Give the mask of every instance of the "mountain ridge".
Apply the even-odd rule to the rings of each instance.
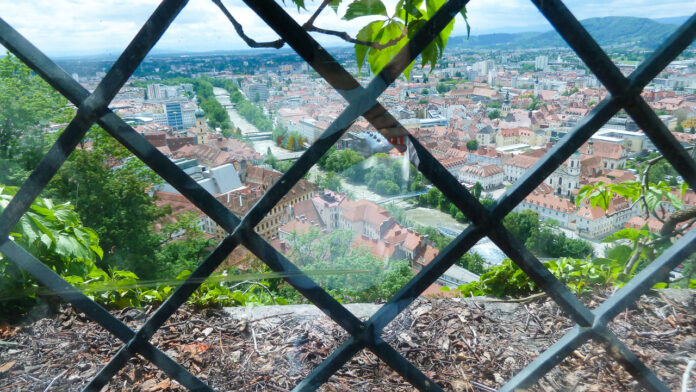
[[[602,46],[628,45],[646,48],[654,48],[661,44],[667,37],[680,26],[676,24],[663,23],[647,18],[620,16],[587,18],[580,22],[595,40]],[[495,48],[504,49],[519,48],[523,49],[557,47],[563,47],[567,45],[555,30],[541,32],[501,33],[487,34],[472,36],[468,39],[464,36],[451,37],[448,43],[453,47],[470,48]],[[678,20],[682,17],[674,17],[669,20]]]

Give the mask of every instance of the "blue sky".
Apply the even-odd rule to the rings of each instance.
[[[119,52],[123,49],[159,3],[155,0],[0,0],[0,17],[6,21],[50,56],[96,54]],[[191,0],[155,48],[162,50],[201,51],[247,49],[224,16],[210,0]],[[467,7],[473,34],[528,30],[531,26],[536,29],[549,25],[533,5],[528,0],[472,0]],[[604,16],[633,16],[658,18],[693,14],[696,10],[696,1],[672,0],[567,0],[566,5],[581,19]],[[230,11],[243,25],[246,32],[256,40],[271,40],[277,38],[251,10],[247,9],[241,0],[223,0]],[[369,20],[343,21],[328,8],[317,21],[315,25],[346,31],[353,35]],[[309,11],[297,12],[290,0],[286,0],[288,12],[300,22],[306,20],[319,1],[306,0]],[[317,39],[324,45],[344,44],[339,40],[316,35]],[[453,35],[465,35],[464,24],[459,16]],[[397,0],[383,0],[389,11]],[[343,14],[344,7],[338,13]]]

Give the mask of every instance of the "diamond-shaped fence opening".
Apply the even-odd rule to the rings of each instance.
[[[334,88],[350,103],[326,131],[241,219],[204,190],[106,107],[185,5],[185,0],[165,0],[159,6],[93,93],[89,93],[8,25],[0,19],[0,42],[78,107],[75,117],[0,217],[0,252],[101,325],[126,344],[87,386],[85,390],[100,390],[136,352],[191,390],[212,390],[148,341],[152,336],[200,284],[201,279],[209,276],[234,248],[242,244],[275,271],[292,275],[285,279],[352,336],[294,389],[315,390],[359,351],[367,347],[383,361],[420,390],[442,390],[439,386],[410,363],[381,337],[382,329],[482,237],[488,237],[535,281],[577,325],[505,385],[502,390],[510,390],[531,385],[590,338],[608,346],[609,351],[643,387],[653,390],[668,389],[605,325],[696,249],[696,232],[689,232],[598,308],[590,311],[499,223],[505,216],[619,110],[624,108],[690,186],[696,189],[696,165],[639,94],[641,89],[689,45],[696,35],[696,15],[692,17],[627,78],[621,73],[565,6],[558,0],[532,0],[535,4],[611,94],[512,186],[490,209],[486,209],[390,114],[376,100],[467,2],[462,0],[449,0],[369,84],[363,88],[274,1],[249,1],[245,2]],[[95,121],[204,212],[229,234],[188,279],[150,318],[140,330],[134,331],[90,300],[6,237],[9,231],[48,182]],[[337,302],[259,235],[253,229],[324,153],[329,149],[361,114],[403,153],[473,224],[467,228],[366,322],[362,322]]]

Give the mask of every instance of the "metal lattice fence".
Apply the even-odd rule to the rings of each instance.
[[[669,390],[608,328],[607,323],[656,283],[665,279],[669,271],[696,249],[696,231],[689,232],[594,311],[584,306],[538,259],[501,225],[504,217],[615,114],[624,108],[692,188],[696,190],[696,165],[640,95],[642,89],[696,38],[696,14],[691,17],[628,77],[624,76],[560,0],[531,0],[609,91],[610,95],[604,100],[495,203],[487,210],[376,100],[384,91],[457,14],[468,0],[448,0],[367,86],[363,87],[273,0],[245,0],[246,4],[350,103],[324,133],[240,220],[107,107],[111,101],[186,4],[186,0],[163,0],[91,95],[88,91],[0,18],[0,42],[79,108],[75,116],[0,216],[0,252],[126,344],[84,389],[98,392],[134,355],[140,354],[190,390],[213,390],[149,342],[150,338],[237,246],[244,246],[277,272],[284,273],[287,281],[352,336],[296,387],[296,391],[315,390],[361,349],[369,349],[420,390],[437,391],[443,390],[381,338],[381,330],[479,240],[487,236],[530,277],[565,311],[577,325],[501,388],[504,392],[530,386],[590,338],[611,348],[607,352],[620,363],[648,390],[665,391]],[[98,124],[229,233],[188,279],[166,300],[138,331],[133,331],[7,237],[12,229],[94,123]],[[402,136],[411,161],[473,223],[365,323],[359,320],[254,231],[254,227],[361,115],[388,139]],[[213,1],[227,13],[219,0]]]

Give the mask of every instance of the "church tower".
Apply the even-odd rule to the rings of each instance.
[[[502,106],[502,113],[503,117],[507,116],[507,114],[509,114],[511,110],[511,108],[509,96],[509,91],[507,91],[506,94],[504,102]]]
[[[580,174],[580,161],[581,155],[580,153],[576,151],[577,152],[573,153],[569,159],[568,166],[568,174],[572,176],[579,176]]]

